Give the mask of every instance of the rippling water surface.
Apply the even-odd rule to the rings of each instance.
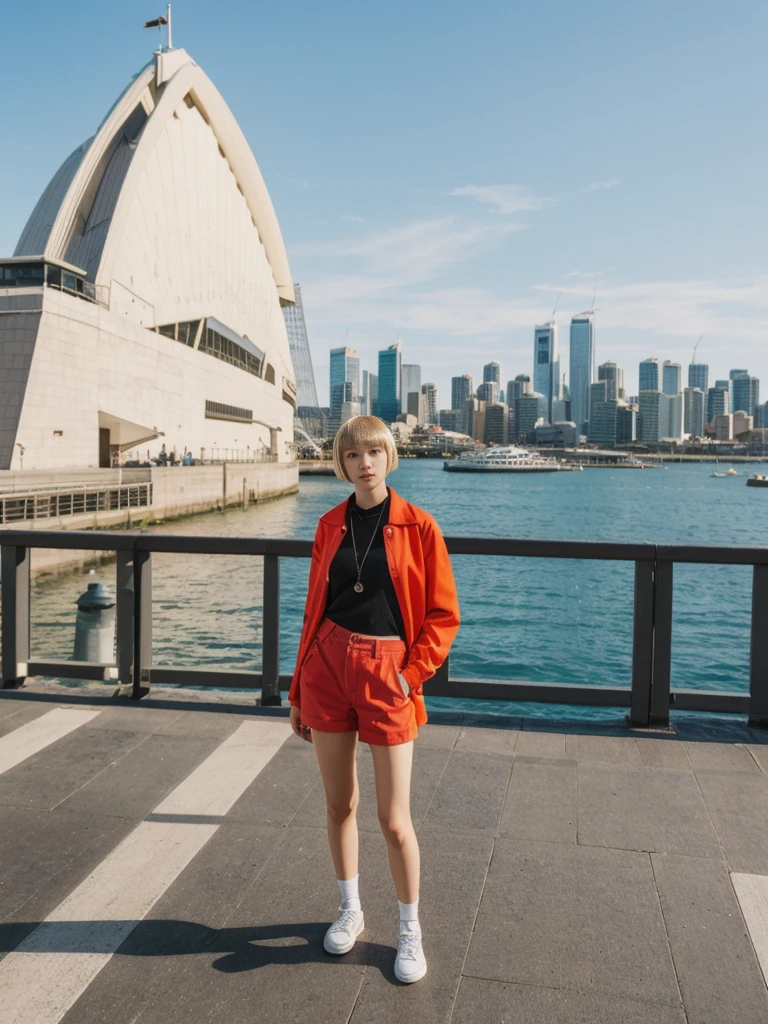
[[[446,535],[668,543],[761,545],[767,543],[768,490],[745,487],[746,471],[734,478],[713,479],[711,465],[692,464],[643,471],[602,469],[573,473],[534,475],[459,475],[444,473],[440,460],[403,460],[388,482],[406,498],[432,512]],[[453,556],[463,624],[450,656],[453,677],[629,686],[631,673],[633,564],[576,560]],[[260,667],[262,560],[230,556],[153,555],[154,661],[156,665],[206,665],[236,668]],[[751,568],[698,565],[675,567],[672,687],[745,691],[748,687]],[[330,477],[301,477],[299,494],[266,504],[173,522],[152,529],[165,534],[312,538],[318,517],[349,494],[349,486]],[[33,585],[33,657],[71,657],[76,599],[90,579],[114,584],[114,567],[108,564],[89,577],[80,573]],[[308,559],[281,559],[281,672],[289,672],[294,663],[307,583]],[[462,700],[463,707],[509,712],[510,706]],[[514,710],[545,714],[553,709],[519,704]],[[601,712],[570,708],[568,713],[592,718]],[[432,707],[457,704],[434,699]]]

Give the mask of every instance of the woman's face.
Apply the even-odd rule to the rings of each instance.
[[[383,446],[373,445],[358,445],[347,449],[344,453],[344,464],[347,474],[357,490],[371,491],[382,484],[386,476],[387,468],[387,453]]]

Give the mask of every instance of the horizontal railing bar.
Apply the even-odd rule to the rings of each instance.
[[[449,679],[447,683],[431,685],[429,679],[425,685],[425,697],[443,697],[506,701],[521,701],[631,707],[631,688],[553,683],[507,682]]]
[[[503,538],[445,537],[450,554],[469,555],[611,560],[624,561],[652,561],[656,558],[674,562],[697,562],[712,564],[768,564],[768,547],[629,544],[608,542],[543,540]],[[124,550],[128,549],[185,554],[238,554],[258,555],[271,554],[287,557],[310,557],[313,541],[300,539],[139,534],[128,531],[54,531],[0,530],[0,545],[24,547],[107,550]]]
[[[104,681],[115,681],[117,673],[116,664],[50,660],[38,660],[27,662],[27,675],[32,676],[61,676],[67,678],[71,678]]]
[[[685,690],[673,690],[670,696],[670,707],[675,710],[716,712],[748,714],[750,710],[750,693],[738,694],[720,691],[692,690]]]
[[[155,684],[253,689],[257,690],[261,688],[262,677],[260,672],[239,670],[232,670],[197,667],[157,667],[153,666],[151,672],[151,684]]]

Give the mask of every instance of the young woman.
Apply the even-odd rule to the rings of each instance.
[[[334,440],[335,475],[355,486],[351,497],[321,517],[314,540],[303,629],[289,698],[291,724],[296,735],[314,744],[326,795],[328,840],[341,894],[340,915],[325,934],[324,947],[328,953],[342,954],[350,951],[365,926],[358,888],[358,838],[356,816],[359,794],[356,767],[357,739],[369,744],[373,760],[378,812],[400,910],[400,934],[394,972],[401,982],[416,982],[427,973],[418,915],[420,862],[418,844],[409,811],[413,741],[427,719],[422,687],[444,661],[459,628],[459,610],[452,568],[440,529],[429,514],[404,500],[386,482],[386,474],[397,468],[397,453],[391,433],[380,418],[358,415],[342,426]]]

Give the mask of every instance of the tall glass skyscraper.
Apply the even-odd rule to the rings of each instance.
[[[332,393],[334,386],[346,382],[352,383],[352,400],[356,402],[361,393],[360,368],[360,361],[358,351],[346,346],[330,350],[330,389]]]
[[[401,343],[399,339],[395,344],[378,353],[379,384],[378,401],[378,414],[385,422],[390,423],[395,421],[401,410]]]
[[[649,358],[639,363],[639,392],[648,391],[659,391],[659,366],[658,359],[654,358]]]
[[[747,371],[731,371],[732,412],[743,410],[750,416],[755,416],[755,409],[759,402],[759,378],[749,375]],[[734,372],[738,375],[733,376]]]
[[[595,378],[595,326],[593,313],[584,313],[572,318],[570,328],[569,360],[570,380],[571,414],[572,419],[581,433],[586,432],[589,415],[589,389]]]
[[[673,395],[681,393],[682,389],[682,368],[680,364],[665,360],[662,369],[662,391],[668,395]]]
[[[421,379],[421,366],[416,364],[402,364],[401,371],[401,378],[402,382],[401,393],[401,412],[407,412],[407,407],[408,395],[412,393],[421,393],[422,382]]]
[[[534,349],[534,365],[533,384],[535,392],[544,396],[547,420],[551,423],[552,405],[552,400],[560,397],[560,367],[556,321],[554,319],[545,324],[535,326]]]
[[[709,368],[707,364],[699,364],[691,363],[688,368],[688,388],[699,388],[705,395],[708,389],[708,374]]]
[[[501,382],[500,364],[496,361],[492,361],[484,365],[483,370],[483,383],[494,382],[500,386]]]
[[[297,401],[299,406],[318,407],[318,400],[303,308],[300,286],[294,283],[295,304],[282,307],[289,343],[290,352],[296,376],[297,392]]]
[[[424,397],[424,413],[425,425],[437,425],[439,421],[438,408],[438,391],[437,386],[433,383],[424,383],[421,388],[421,393]]]
[[[600,365],[598,369],[598,381],[606,383],[606,396],[604,401],[625,401],[624,375],[624,371],[617,366],[615,362],[609,361]]]
[[[452,377],[451,382],[451,408],[459,410],[463,408],[464,401],[473,396],[473,381],[471,375],[465,374],[464,375]]]

